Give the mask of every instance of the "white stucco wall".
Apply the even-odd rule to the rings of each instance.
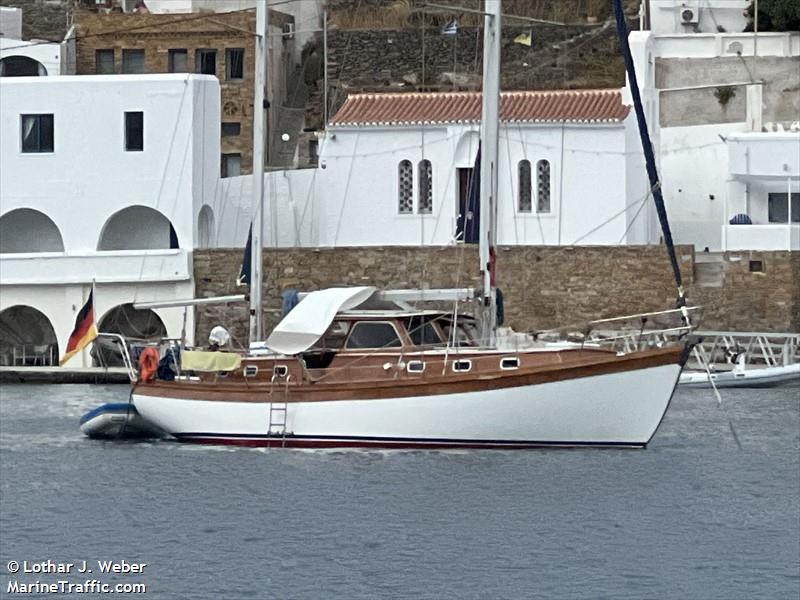
[[[326,246],[408,244],[448,244],[454,241],[458,208],[457,168],[473,167],[477,147],[478,126],[455,125],[446,127],[396,127],[330,128],[320,150],[319,227],[319,244]],[[624,125],[526,125],[501,126],[499,150],[499,195],[497,236],[499,244],[615,244],[625,242],[626,216],[626,134]],[[543,159],[550,161],[551,212],[547,213],[522,213],[518,211],[518,162],[524,158],[532,162],[533,203],[536,207],[536,163]],[[413,214],[398,214],[398,164],[405,158],[414,165],[415,208]],[[416,165],[423,159],[431,160],[433,172],[433,209],[431,214],[419,214],[417,207],[418,174]],[[596,227],[618,212],[620,216],[593,232]]]
[[[0,254],[0,311],[17,304],[29,305],[43,312],[54,326],[62,351],[74,323],[75,313],[71,306],[81,306],[92,280],[97,281],[96,319],[115,306],[137,300],[160,300],[193,297],[191,257],[196,238],[197,217],[206,197],[217,181],[219,165],[219,83],[215,77],[196,75],[138,75],[0,78],[0,174],[0,218],[19,208],[35,209],[50,218],[63,238],[64,252]],[[49,153],[21,153],[21,114],[54,114],[54,151]],[[144,114],[144,151],[124,151],[124,112],[141,110]],[[183,314],[181,308],[158,311],[171,336],[180,336]],[[167,220],[173,225],[181,248],[170,250]],[[87,353],[70,361],[72,366],[89,366]],[[98,251],[98,244],[105,229],[108,251]],[[126,249],[138,246],[158,247],[162,250]]]
[[[322,189],[322,171],[318,169],[271,171],[264,176],[265,205],[265,220],[264,243],[265,247],[286,247],[313,246],[317,244],[317,202]],[[207,205],[212,214],[214,223],[210,237],[210,247],[243,247],[246,242],[255,204],[252,189],[252,175],[219,179],[215,188],[207,200]]]
[[[704,32],[717,32],[720,27],[729,32],[742,32],[747,22],[743,14],[750,0],[643,0],[649,4],[650,16],[650,29],[657,34]],[[684,23],[681,17],[682,12],[687,9],[693,11],[697,23]]]

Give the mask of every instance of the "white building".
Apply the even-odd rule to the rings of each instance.
[[[0,7],[0,77],[7,76],[50,76],[62,74],[64,70],[65,51],[63,44],[38,40],[22,41],[22,10],[18,8]]]
[[[329,124],[320,151],[320,169],[316,192],[317,244],[325,246],[382,245],[442,245],[460,241],[475,242],[477,235],[478,207],[469,207],[469,187],[479,143],[480,92],[449,92],[441,93],[352,94]],[[503,92],[501,98],[497,243],[502,244],[611,244],[646,243],[649,236],[646,204],[646,179],[635,137],[634,117],[616,89],[543,92]]]
[[[205,203],[212,198],[219,178],[219,83],[213,76],[175,75],[24,77],[0,79],[0,357],[0,364],[52,364],[64,350],[77,313],[95,282],[95,315],[101,329],[113,330],[124,325],[144,336],[158,334],[180,337],[183,326],[183,309],[159,309],[155,315],[134,313],[126,305],[138,301],[190,298],[193,294],[192,249],[213,230],[214,213]],[[71,366],[91,366],[91,359],[86,351],[69,362]],[[185,328],[190,337],[193,330],[191,314]]]
[[[646,14],[651,31],[631,32],[630,41],[662,181],[662,188],[676,243],[694,244],[698,250],[800,250],[800,147],[800,35],[796,33],[741,33],[746,23],[742,13],[748,2],[717,0],[691,3],[674,0],[650,0]],[[683,22],[682,11],[692,9],[696,23]],[[788,223],[790,201],[792,205],[792,223]]]

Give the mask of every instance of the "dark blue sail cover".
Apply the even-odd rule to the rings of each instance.
[[[664,240],[669,256],[675,280],[679,290],[679,304],[683,304],[682,278],[676,255],[656,167],[654,155],[642,104],[634,66],[628,41],[628,31],[621,0],[612,0],[615,14],[617,33],[626,68],[637,120],[639,132],[646,163],[646,168]]]
[[[239,276],[236,281],[238,285],[250,284],[251,278],[252,243],[252,223],[251,223],[245,248]]]

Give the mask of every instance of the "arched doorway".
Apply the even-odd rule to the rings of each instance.
[[[129,344],[134,345],[158,341],[167,336],[167,330],[159,316],[153,311],[149,309],[135,309],[131,303],[126,303],[118,306],[108,311],[99,322],[98,331],[106,333],[117,333],[125,337]],[[92,353],[93,362],[94,366],[122,366],[123,362],[117,343],[100,337],[95,343]]]
[[[179,244],[176,233],[171,223],[163,214],[152,208],[136,205],[121,210],[109,217],[104,226],[98,242],[98,251],[161,249],[178,248]]]
[[[56,224],[45,214],[36,210],[25,208],[11,210],[0,218],[0,253],[64,252],[64,248],[62,236]]]
[[[41,312],[29,306],[21,305],[15,305],[0,312],[0,366],[54,366],[58,364],[59,358],[59,352],[57,339],[54,329],[48,318]]]
[[[213,210],[207,205],[203,205],[198,216],[198,248],[208,248],[212,246],[215,237],[214,218]]]
[[[8,56],[0,60],[0,76],[8,77],[29,76],[47,76],[47,70],[43,64],[29,57],[16,55],[17,56]]]

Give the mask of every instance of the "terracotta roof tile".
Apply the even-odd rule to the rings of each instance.
[[[475,123],[480,121],[481,107],[481,92],[415,92],[411,93],[374,93],[350,94],[330,123],[334,126],[364,126]],[[500,119],[505,122],[549,123],[554,122],[587,123],[620,122],[628,115],[630,107],[622,104],[621,94],[618,89],[600,89],[596,90],[516,91],[501,92]]]

